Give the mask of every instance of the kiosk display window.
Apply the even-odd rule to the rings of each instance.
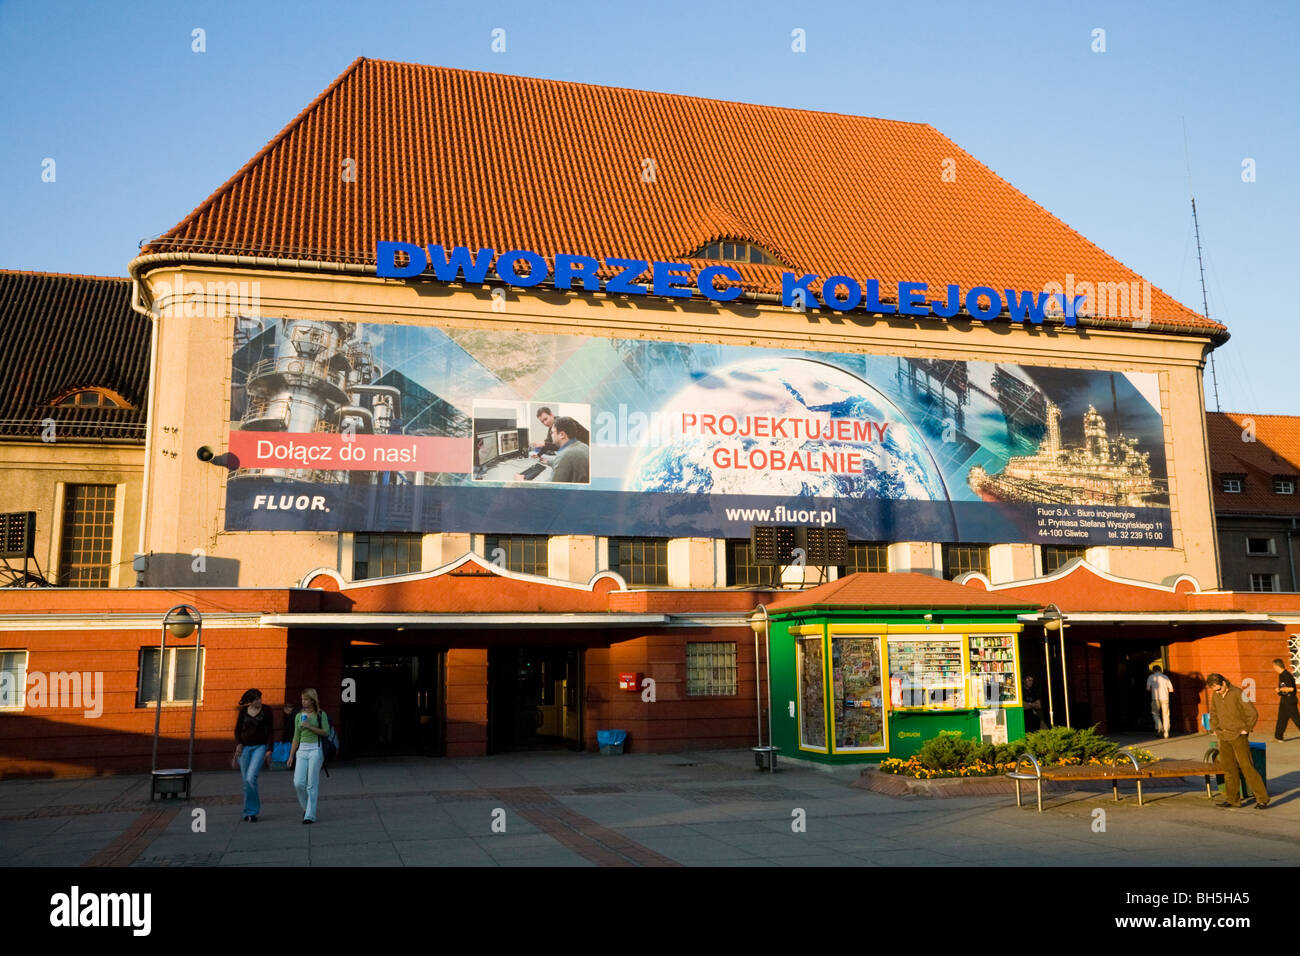
[[[823,637],[819,634],[815,636],[801,637],[797,643],[798,654],[800,699],[800,742],[803,747],[825,751],[826,747],[823,653]]]
[[[895,708],[934,709],[956,709],[966,707],[965,670],[963,664],[964,635],[944,635],[936,637],[889,637],[888,651],[891,705]]]
[[[972,692],[976,699],[977,706],[1009,706],[1018,704],[1018,683],[1016,679],[1015,638],[1010,635],[971,635],[969,639],[970,665],[972,677]]]
[[[838,636],[833,634],[831,643],[832,659],[834,737],[836,750],[887,750],[881,659],[881,637],[876,635],[864,636]]]

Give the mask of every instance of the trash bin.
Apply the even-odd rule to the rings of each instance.
[[[1249,746],[1252,764],[1267,786],[1266,744],[1262,742],[1251,742]],[[1240,777],[1240,786],[1242,798],[1254,797],[1253,792],[1246,777],[1243,773]],[[1216,774],[1217,790],[1224,793],[1226,788],[1223,774]],[[1218,757],[1219,749],[1216,745],[1206,755],[1207,762]]]
[[[1250,747],[1252,763],[1267,787],[1266,742],[1251,742]],[[1254,796],[1249,785],[1243,775],[1242,780],[1242,788],[1243,796]]]
[[[755,756],[756,769],[762,771],[768,770],[775,772],[777,765],[777,753],[780,748],[773,746],[759,746],[751,748]]]
[[[597,730],[597,739],[600,751],[603,755],[621,755],[624,751],[624,747],[628,732],[624,730]]]

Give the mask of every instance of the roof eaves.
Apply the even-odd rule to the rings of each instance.
[[[971,161],[988,172],[996,180],[1004,184],[1082,242],[1095,248],[1119,267],[1145,282],[1145,277],[1093,241],[1084,236],[1066,222],[1018,188],[1007,178],[969,153],[938,129],[925,124],[928,128]],[[1189,314],[1207,325],[1201,327],[1154,321],[1142,327],[1157,331],[1171,331],[1185,334],[1191,331],[1214,331],[1213,338],[1216,346],[1224,343],[1230,338],[1226,326],[1199,314],[1156,285],[1151,284],[1151,289],[1183,308]],[[1135,328],[1133,321],[1089,318],[1087,324],[1105,328]]]
[[[954,605],[931,602],[897,603],[853,603],[837,604],[825,601],[819,601],[811,604],[799,605],[786,605],[770,613],[774,615],[790,613],[801,613],[814,610],[841,611],[923,610],[940,612],[967,611],[1019,611],[1033,609],[1042,606],[1029,602],[1002,603],[996,604],[974,604]]]

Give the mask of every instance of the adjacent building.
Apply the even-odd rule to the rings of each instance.
[[[0,511],[35,513],[35,548],[30,560],[9,559],[3,583],[105,588],[134,585],[132,558],[137,548],[143,484],[149,361],[150,321],[130,309],[132,286],[130,279],[0,271],[0,322],[6,346],[0,356]]]
[[[1300,476],[1300,417],[1211,412],[1206,415],[1210,441],[1213,487],[1223,583],[1226,589],[1255,592],[1297,592],[1300,588],[1297,565],[1300,560],[1300,493],[1296,492]]]

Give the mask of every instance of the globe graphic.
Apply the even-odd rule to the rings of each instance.
[[[771,357],[744,360],[709,373],[680,390],[662,410],[671,426],[663,443],[646,449],[631,463],[624,486],[629,491],[948,501],[946,486],[924,439],[894,403],[874,387],[841,368],[808,358]],[[824,421],[835,419],[865,420],[888,425],[884,441],[846,441],[799,437],[748,437],[701,434],[698,427],[683,429],[683,414],[731,415],[741,422],[748,416]],[[802,455],[855,451],[862,456],[861,474],[839,474],[802,470],[740,469],[715,466],[714,452],[721,448],[748,461],[751,450],[783,451],[786,462],[796,450]]]

